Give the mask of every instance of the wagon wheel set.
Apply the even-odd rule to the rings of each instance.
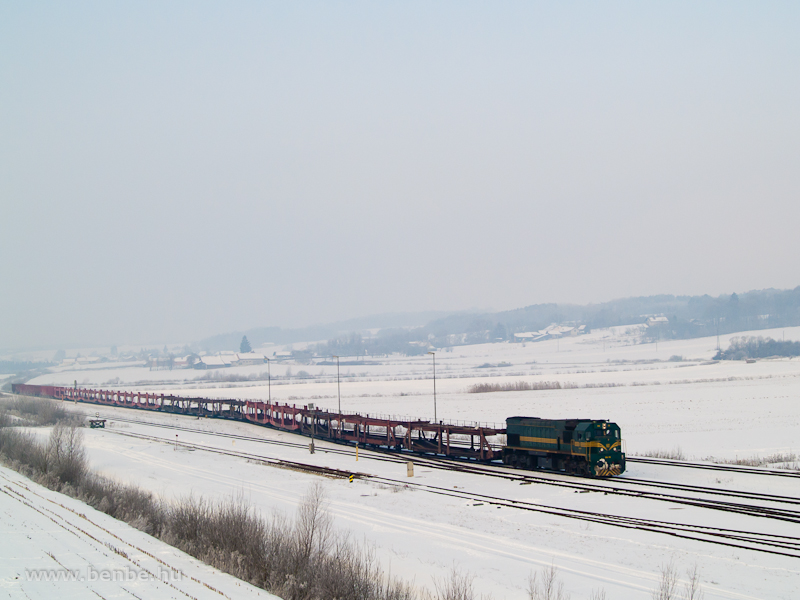
[[[540,464],[540,457],[526,453],[512,452],[508,452],[503,455],[503,463],[511,467],[529,470],[540,470],[561,471],[571,474],[583,476],[592,476],[588,463],[585,458],[566,456],[557,456],[541,457],[546,462],[550,462],[550,466]]]

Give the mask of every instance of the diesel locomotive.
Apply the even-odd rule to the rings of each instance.
[[[531,417],[511,417],[506,420],[506,431],[507,441],[502,451],[503,464],[528,469],[543,469],[560,471],[587,476],[611,476],[621,474],[625,469],[625,456],[620,428],[614,423],[603,420],[584,420],[580,419],[550,420]]]

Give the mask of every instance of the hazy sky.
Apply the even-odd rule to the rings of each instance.
[[[381,312],[481,308],[505,309],[543,302],[589,303],[630,295],[723,293],[800,285],[800,4],[793,2],[479,2],[16,2],[0,1],[0,347],[186,341],[225,331],[265,325],[300,326]]]

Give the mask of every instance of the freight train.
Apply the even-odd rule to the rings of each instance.
[[[511,417],[506,420],[506,427],[475,424],[436,423],[424,420],[333,412],[308,405],[300,407],[281,403],[230,399],[189,398],[160,394],[21,384],[13,384],[12,391],[16,394],[46,397],[61,400],[213,418],[223,418],[244,421],[329,441],[485,462],[501,460],[504,464],[523,469],[543,469],[585,476],[600,477],[619,475],[625,470],[625,455],[620,429],[616,424],[603,420],[548,420],[531,417]]]

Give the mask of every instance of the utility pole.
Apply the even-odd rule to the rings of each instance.
[[[269,402],[271,405],[271,378],[270,359],[266,358],[268,365],[268,394]]]
[[[429,351],[428,354],[432,355],[433,361],[433,379],[434,401],[434,423],[438,423],[437,417],[436,398],[436,383],[435,360],[435,352]]]
[[[338,412],[339,436],[341,437],[342,430],[341,407],[340,379],[340,356],[333,356],[337,361],[337,385],[338,407]]]

